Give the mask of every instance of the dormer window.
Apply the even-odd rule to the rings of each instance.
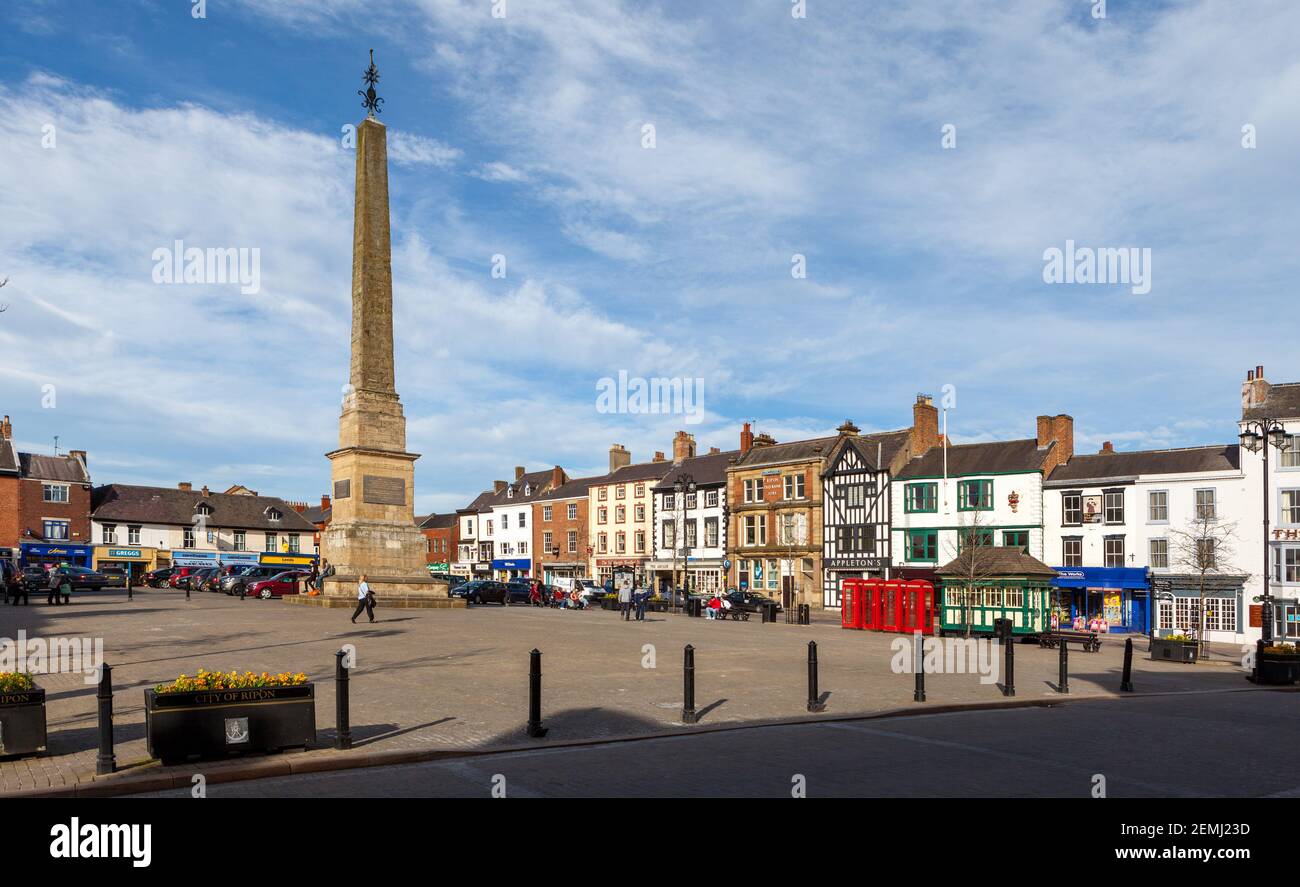
[[[510,486],[507,490],[507,499],[513,499],[514,488]]]
[[[523,493],[527,498],[531,493],[531,488],[530,484],[525,484]]]
[[[213,510],[209,504],[205,503],[199,503],[194,509],[196,513],[206,516],[213,514]]]
[[[282,513],[277,509],[273,507],[268,507],[264,512],[268,520],[272,522],[279,522],[282,517]]]

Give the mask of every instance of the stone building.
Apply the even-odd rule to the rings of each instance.
[[[589,513],[591,517],[592,551],[589,574],[600,583],[612,578],[614,566],[625,566],[634,569],[638,585],[647,582],[646,568],[651,555],[652,509],[651,488],[665,476],[672,466],[660,451],[651,462],[632,464],[630,452],[619,443],[610,448],[610,473],[592,480],[589,490]]]

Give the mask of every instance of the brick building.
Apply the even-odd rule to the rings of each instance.
[[[85,451],[74,450],[65,455],[53,456],[16,452],[12,442],[12,425],[7,414],[0,423],[0,556],[19,559],[23,563],[65,563],[90,566],[93,558],[90,527],[91,483]]]
[[[635,571],[637,584],[647,583],[647,568],[652,555],[652,489],[674,466],[658,451],[651,462],[632,464],[630,452],[619,443],[610,448],[610,473],[594,479],[589,489],[589,503],[593,539],[590,575],[602,583],[612,577],[615,566],[631,567]]]
[[[443,576],[449,575],[451,563],[455,560],[459,538],[459,522],[455,513],[448,514],[430,514],[421,521],[418,517],[420,530],[426,538],[426,559],[430,573]]]
[[[533,547],[539,568],[533,572],[549,585],[558,577],[587,578],[592,545],[589,512],[589,493],[591,484],[601,478],[574,478],[551,488],[533,504]]]

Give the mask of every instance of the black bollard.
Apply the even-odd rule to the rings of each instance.
[[[1059,652],[1058,681],[1058,693],[1069,694],[1068,677],[1068,645],[1063,638],[1060,643]]]
[[[1014,664],[1014,638],[1010,632],[1006,632],[1004,637],[1005,651],[1005,666],[1004,695],[1010,697],[1015,697]]]
[[[807,604],[803,604],[801,607],[801,624],[806,625],[811,625],[811,607]]]
[[[190,585],[188,577],[185,582],[185,592],[186,600],[190,600]]]
[[[1122,679],[1120,688],[1122,692],[1133,692],[1133,686],[1131,681],[1132,667],[1133,645],[1132,638],[1126,639],[1124,655]]]
[[[536,738],[544,737],[548,732],[547,728],[543,728],[541,722],[541,652],[537,649],[533,649],[530,653],[529,694],[529,718],[527,726],[527,735]]]
[[[923,644],[924,640],[922,636],[916,643],[914,702],[926,702]]]
[[[126,576],[126,586],[128,601],[133,600],[133,585],[132,574],[129,566],[128,565]]]
[[[104,663],[101,667],[101,676],[97,692],[98,708],[99,734],[100,743],[96,767],[97,776],[115,773],[115,761],[112,716],[112,698],[111,667]]]
[[[682,713],[681,717],[684,724],[698,724],[698,716],[695,709],[694,646],[687,644],[684,649],[684,696]]]
[[[336,654],[336,735],[335,748],[342,750],[350,749],[352,745],[350,726],[349,701],[349,670],[344,663],[346,653],[340,649]]]
[[[817,713],[825,711],[825,703],[820,700],[818,674],[818,660],[817,645],[815,641],[808,641],[808,690],[807,711]]]

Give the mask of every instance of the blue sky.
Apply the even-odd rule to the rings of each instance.
[[[374,47],[390,145],[398,386],[417,463],[417,511],[454,509],[518,464],[596,474],[616,441],[644,460],[685,426],[705,446],[734,447],[744,420],[782,440],[829,432],[847,416],[867,430],[906,426],[915,394],[956,387],[949,428],[957,441],[1031,436],[1037,413],[1072,413],[1079,452],[1111,439],[1122,449],[1231,441],[1244,370],[1262,362],[1271,381],[1300,380],[1295,324],[1300,136],[1300,7],[1290,0],[1164,3],[1111,0],[1098,20],[1091,0],[836,3],[808,0],[806,19],[792,18],[787,0],[716,3],[506,0],[505,18],[493,18],[491,0],[209,0],[202,20],[185,0],[26,0],[0,9],[0,277],[11,281],[0,293],[0,401],[24,450],[87,449],[95,482],[241,484],[309,501],[325,491],[347,361],[353,166],[341,129],[362,119],[360,75]],[[152,251],[174,242],[260,249],[261,291],[247,296],[231,285],[161,286],[152,281]],[[602,414],[595,409],[598,379],[618,374],[703,378],[705,418],[694,426],[675,416]],[[1150,248],[1153,289],[1043,283],[1043,252],[1070,239],[1082,246]],[[807,279],[791,278],[793,254],[807,256]],[[491,277],[492,255],[506,256],[506,278]],[[956,148],[941,147],[944,125],[956,126]],[[655,148],[641,147],[644,124],[655,125]],[[1255,128],[1256,148],[1242,148],[1244,125]]]

